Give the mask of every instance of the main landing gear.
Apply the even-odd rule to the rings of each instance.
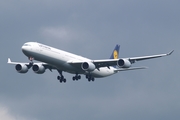
[[[61,84],[62,82],[66,83],[66,80],[62,74],[62,71],[58,70],[57,71],[59,72],[60,76],[57,76],[57,78],[60,82]]]
[[[62,82],[66,83],[66,80],[62,74],[62,71],[61,70],[57,70],[60,75],[58,76],[57,77],[57,78],[60,82],[61,84]],[[73,80],[73,81],[81,79],[81,76],[77,74],[72,78]]]
[[[81,79],[81,76],[77,74],[72,78],[73,80],[73,81]]]
[[[94,77],[89,74],[90,75],[86,75],[86,79],[87,78],[89,82],[92,81],[96,80],[94,78]]]
[[[58,76],[57,77],[57,78],[60,82],[61,84],[62,82],[66,83],[66,80],[62,74],[62,71],[61,70],[57,70],[60,75]],[[90,74],[87,74],[86,77],[90,83],[90,81],[93,81],[96,79]],[[72,77],[72,79],[73,81],[81,79],[81,76],[77,74],[76,75]]]

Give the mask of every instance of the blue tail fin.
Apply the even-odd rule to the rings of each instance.
[[[117,44],[114,49],[110,57],[110,59],[118,59],[119,57],[119,53],[120,45]]]
[[[117,44],[114,49],[110,57],[110,59],[118,59],[119,57],[119,53],[120,45]],[[112,66],[115,68],[116,68],[116,66]]]

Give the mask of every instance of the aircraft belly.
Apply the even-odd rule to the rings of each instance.
[[[114,70],[113,69],[109,69],[106,67],[102,67],[104,68],[100,68],[98,71],[97,69],[95,70],[91,73],[93,76],[97,78],[111,76],[109,75],[115,74]]]

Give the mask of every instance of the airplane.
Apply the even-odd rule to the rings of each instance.
[[[13,63],[9,57],[8,60],[7,64],[14,64],[15,66],[16,71],[20,73],[27,73],[30,68],[37,74],[41,74],[45,73],[46,69],[49,69],[52,73],[52,70],[57,70],[59,74],[57,77],[61,84],[63,81],[65,84],[66,80],[64,76],[63,76],[62,72],[67,72],[76,75],[72,77],[73,80],[77,80],[81,79],[81,78],[80,74],[84,74],[88,80],[89,81],[93,81],[96,79],[94,78],[99,78],[106,77],[112,75],[121,71],[134,70],[141,69],[145,69],[148,67],[131,67],[134,62],[144,60],[162,57],[171,55],[172,54],[174,50],[168,53],[164,54],[153,55],[147,56],[135,57],[123,58],[119,58],[119,53],[120,45],[117,44],[114,49],[109,59],[93,60],[84,57],[68,52],[55,48],[36,42],[26,42],[22,47],[22,52],[27,56],[30,61],[29,63],[14,62]],[[34,60],[38,61],[40,62],[35,63],[34,64]]]

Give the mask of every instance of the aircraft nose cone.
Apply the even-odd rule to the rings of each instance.
[[[26,56],[30,56],[33,46],[32,43],[28,42],[26,43],[21,47],[22,51]]]
[[[23,46],[21,47],[23,48],[21,48],[23,52],[27,51],[27,47]]]
[[[29,50],[30,52],[30,47],[28,46],[23,45],[21,49],[22,49],[22,51],[26,56],[28,53]]]

